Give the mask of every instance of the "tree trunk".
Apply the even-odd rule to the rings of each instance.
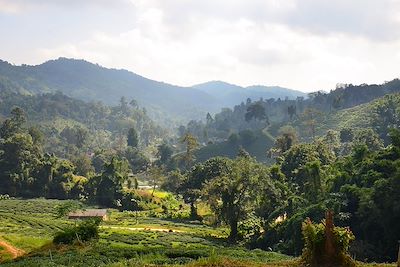
[[[153,199],[155,191],[156,187],[156,183],[154,182],[152,193],[151,197],[152,196]]]
[[[333,234],[334,229],[333,216],[333,212],[329,210],[329,211],[326,212],[325,231],[325,256],[328,261],[333,261],[336,256],[337,251],[334,242],[334,232]]]
[[[191,202],[193,203],[190,203],[190,217],[195,220],[197,220],[199,217],[197,213],[197,208],[195,204],[196,203]]]
[[[237,241],[238,233],[238,221],[236,219],[232,219],[230,222],[230,231],[231,229],[229,237],[230,242],[235,243]]]

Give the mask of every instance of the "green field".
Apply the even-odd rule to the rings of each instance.
[[[252,261],[256,263],[265,263],[291,259],[290,257],[276,253],[259,250],[250,251],[240,246],[230,246],[225,240],[228,233],[227,228],[213,228],[208,226],[192,223],[179,222],[147,217],[142,212],[124,212],[112,211],[110,220],[102,223],[100,229],[100,239],[84,246],[56,247],[51,244],[52,237],[57,231],[70,224],[75,223],[65,219],[57,219],[54,207],[63,202],[54,200],[37,200],[0,200],[0,237],[14,246],[25,251],[25,255],[13,261],[3,263],[4,266],[135,266],[150,264],[149,266],[187,264],[195,262],[201,263],[206,257],[210,261],[219,261],[223,258],[228,258],[232,260]],[[10,258],[3,255],[3,261]]]
[[[197,223],[182,222],[146,217],[143,212],[124,212],[112,211],[109,221],[103,222],[100,227],[100,237],[98,241],[83,245],[67,246],[54,246],[51,242],[53,234],[65,227],[75,222],[64,219],[56,219],[55,207],[63,201],[38,199],[34,200],[0,200],[0,238],[15,247],[24,251],[25,255],[13,260],[4,250],[0,248],[0,256],[3,262],[2,266],[136,266],[295,266],[295,259],[281,254],[259,250],[248,250],[239,245],[231,246],[226,241],[228,230],[222,227],[215,228]]]

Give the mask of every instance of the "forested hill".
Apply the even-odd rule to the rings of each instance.
[[[181,87],[151,80],[125,70],[108,69],[88,62],[83,60],[78,60],[62,58],[56,60],[52,60],[36,66],[31,66],[25,65],[19,66],[15,66],[3,61],[0,64],[0,88],[5,88],[24,93],[36,94],[60,91],[68,96],[87,101],[101,101],[107,104],[116,105],[122,96],[137,100],[141,106],[145,107],[153,113],[167,113],[174,116],[193,118],[201,111],[216,110],[218,104],[213,97],[201,91],[190,88]]]
[[[309,94],[309,98],[285,99],[286,100],[262,99],[254,101],[250,99],[231,109],[226,108],[213,116],[208,114],[204,121],[190,121],[187,125],[180,128],[180,133],[189,132],[204,144],[209,144],[199,151],[198,158],[202,160],[212,156],[234,156],[240,146],[244,147],[252,156],[256,156],[258,160],[267,161],[266,153],[274,144],[274,139],[290,128],[290,132],[294,134],[301,142],[309,142],[323,136],[330,130],[338,132],[350,129],[362,135],[366,134],[365,130],[374,130],[385,143],[389,143],[388,129],[398,124],[400,100],[399,96],[400,88],[400,80],[396,79],[381,85],[345,85],[329,93],[319,92]]]
[[[208,84],[208,90],[203,90],[205,86],[191,87],[182,87],[151,80],[126,70],[109,69],[83,60],[60,58],[56,60],[48,61],[40,65],[34,66],[25,65],[16,66],[0,60],[0,89],[7,89],[24,94],[53,93],[57,91],[74,98],[86,101],[101,101],[107,105],[116,105],[122,96],[137,100],[140,105],[148,110],[150,115],[159,122],[163,122],[167,118],[182,119],[187,121],[191,119],[199,119],[209,112],[216,112],[222,107],[226,106],[233,107],[236,103],[244,100],[248,97],[281,98],[304,95],[300,92],[276,87],[260,87],[243,90],[242,89],[233,91],[227,87],[223,88],[212,82]]]
[[[364,84],[356,86],[352,85],[344,85],[328,93],[320,91],[308,94],[308,98],[299,97],[295,99],[254,99],[248,98],[246,102],[243,101],[239,104],[234,106],[233,109],[225,108],[213,116],[209,114],[201,121],[197,121],[193,120],[187,124],[185,128],[182,127],[181,132],[185,130],[191,132],[204,142],[217,139],[226,139],[230,134],[249,129],[254,130],[259,130],[268,126],[272,135],[276,134],[276,126],[295,123],[300,125],[305,123],[309,120],[318,121],[322,122],[323,119],[330,121],[338,111],[358,106],[372,101],[388,94],[400,92],[400,79],[395,79],[380,85],[368,85]],[[299,128],[305,128],[305,124],[304,126]],[[204,134],[206,129],[207,134]]]
[[[84,152],[91,152],[99,150],[121,150],[126,144],[126,136],[130,128],[135,129],[140,140],[138,146],[143,149],[160,138],[167,136],[166,131],[151,120],[147,114],[146,109],[142,108],[134,101],[128,101],[125,97],[121,98],[118,104],[111,106],[106,105],[100,102],[87,102],[69,97],[60,92],[54,93],[30,95],[26,95],[13,92],[9,90],[0,90],[0,122],[10,117],[10,113],[15,107],[19,107],[23,112],[26,117],[28,125],[34,129],[35,133],[39,134],[43,142],[44,150],[50,153],[54,153],[58,156],[65,158],[74,158],[78,154]]]
[[[298,97],[304,97],[308,95],[303,92],[277,86],[266,86],[258,85],[243,87],[228,83],[220,81],[212,81],[201,84],[195,85],[193,87],[207,93],[217,99],[221,103],[223,107],[232,107],[238,103],[248,98],[255,99],[263,98],[266,99],[274,98],[275,99],[281,98],[282,99],[288,98],[289,99],[295,99]]]

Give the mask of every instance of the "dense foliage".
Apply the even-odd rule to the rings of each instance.
[[[247,150],[260,161],[269,161],[260,155],[256,149],[248,144],[255,141],[261,131],[272,139],[279,136],[281,128],[287,125],[292,126],[297,132],[300,141],[309,142],[319,136],[323,135],[329,130],[339,130],[350,127],[362,129],[367,128],[373,128],[387,144],[389,141],[387,129],[391,127],[397,127],[399,120],[399,107],[400,99],[398,93],[400,89],[400,83],[397,79],[381,85],[343,85],[328,93],[321,92],[311,93],[308,98],[300,97],[296,99],[264,99],[254,100],[250,99],[232,108],[224,108],[218,113],[214,115],[208,114],[203,121],[192,120],[185,126],[181,126],[180,133],[190,132],[202,143],[206,145],[200,152],[209,156],[226,156],[233,157],[228,145],[222,148],[219,144],[224,143],[238,144],[244,146],[249,146]],[[254,136],[246,139],[249,143],[243,142],[240,137],[244,134]],[[265,141],[261,144],[269,149],[273,146],[272,142]]]
[[[34,138],[42,141],[46,152],[52,153],[65,158],[73,158],[82,153],[89,154],[102,149],[121,151],[127,146],[128,142],[139,142],[135,145],[143,148],[148,146],[158,138],[166,134],[165,130],[155,124],[148,116],[145,109],[140,108],[134,99],[129,103],[125,98],[121,98],[119,104],[113,107],[107,106],[99,102],[94,102],[88,103],[68,97],[60,93],[39,95],[23,95],[9,91],[0,91],[0,98],[2,102],[0,106],[0,114],[4,117],[8,117],[11,110],[15,107],[19,107],[25,111],[25,115],[29,125],[35,126],[29,131]],[[126,138],[129,133],[130,139]],[[135,140],[133,134],[137,135]]]
[[[167,132],[154,124],[136,101],[129,102],[121,97],[119,105],[111,107],[98,103],[85,103],[58,93],[32,96],[13,93],[7,90],[0,91],[3,102],[0,112],[3,116],[0,128],[0,196],[5,197],[38,197],[79,200],[87,204],[133,211],[146,211],[148,215],[173,219],[188,219],[229,228],[229,242],[239,242],[251,248],[269,249],[287,254],[299,256],[303,250],[304,243],[315,248],[309,256],[314,259],[323,239],[323,225],[303,224],[306,218],[321,222],[327,210],[333,210],[338,227],[350,227],[356,239],[349,247],[348,243],[353,237],[343,228],[335,228],[336,240],[346,254],[348,249],[358,260],[394,261],[398,249],[397,240],[400,234],[400,94],[390,94],[375,100],[384,93],[398,91],[398,80],[379,86],[345,86],[326,94],[321,92],[310,95],[309,99],[283,100],[248,100],[232,110],[226,109],[214,116],[207,114],[207,123],[192,121],[185,127],[180,127],[178,136],[166,136]],[[84,235],[86,230],[78,226],[60,234],[55,243],[73,243],[76,236]],[[157,195],[160,188],[170,191],[162,197]],[[89,232],[96,236],[90,225]],[[60,215],[68,209],[60,209]],[[372,100],[368,104],[357,105]]]
[[[349,250],[359,259],[386,261],[394,260],[397,254],[397,239],[400,229],[397,225],[399,220],[400,164],[400,131],[393,129],[390,133],[391,143],[386,147],[372,145],[370,138],[366,140],[360,137],[349,140],[349,134],[344,132],[341,139],[339,133],[331,132],[311,143],[293,144],[276,158],[277,163],[269,168],[257,162],[241,149],[236,159],[214,158],[196,165],[182,177],[174,180],[181,187],[175,188],[176,192],[183,194],[185,201],[193,206],[192,213],[197,212],[197,205],[205,199],[217,217],[216,222],[224,223],[231,228],[231,240],[236,241],[243,237],[250,247],[271,248],[287,254],[300,255],[303,247],[301,224],[307,217],[317,221],[322,220],[327,209],[335,210],[335,218],[339,226],[349,226],[357,239]],[[238,225],[252,230],[250,235],[238,235]],[[343,145],[350,150],[342,154]],[[264,231],[256,230],[261,223]],[[355,136],[365,136],[362,131]],[[199,217],[192,214],[193,219]]]

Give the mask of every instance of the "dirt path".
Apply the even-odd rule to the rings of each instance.
[[[146,228],[140,227],[133,227],[135,228],[129,227],[128,227],[110,226],[102,226],[102,228],[120,229],[123,230],[140,231],[149,231],[164,232],[168,232],[181,233],[185,231],[169,229],[160,228],[144,227]]]
[[[14,259],[25,254],[25,251],[22,250],[17,248],[3,240],[0,240],[0,246],[4,248],[6,253],[10,254],[13,259]]]

